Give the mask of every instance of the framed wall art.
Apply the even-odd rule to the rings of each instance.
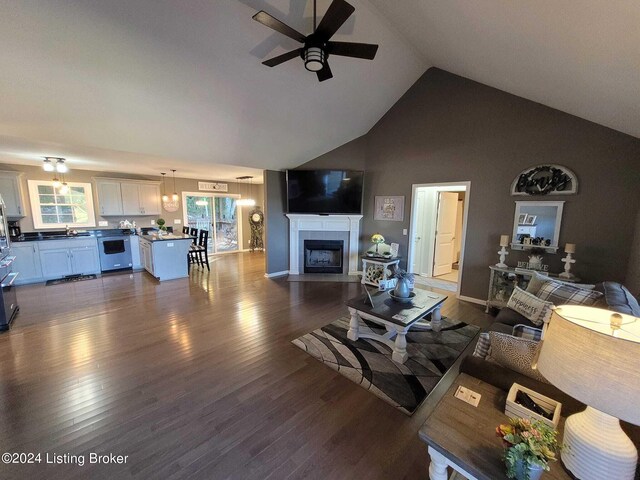
[[[375,203],[374,220],[403,221],[404,219],[404,210],[405,196],[375,196]]]

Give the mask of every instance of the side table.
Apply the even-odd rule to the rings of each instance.
[[[508,417],[503,413],[507,393],[487,383],[466,374],[462,373],[457,378],[419,430],[419,438],[427,444],[430,457],[429,476],[430,480],[448,480],[447,468],[451,467],[469,480],[507,480],[506,468],[502,460],[502,449],[500,440],[495,434],[495,429],[499,424],[508,422]],[[453,396],[460,384],[482,395],[479,404],[475,407]],[[565,471],[561,461],[552,462],[550,471],[544,473],[544,480],[569,480],[573,477]],[[558,429],[561,437],[565,421],[562,417]]]
[[[391,258],[375,257],[361,256],[362,264],[362,268],[363,274],[361,283],[378,287],[380,280],[387,280],[388,278],[387,272],[389,267],[395,265],[399,265],[400,257]]]

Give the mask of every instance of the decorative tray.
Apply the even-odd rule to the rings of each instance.
[[[410,293],[409,297],[400,297],[393,295],[393,291],[389,291],[389,294],[392,299],[397,302],[402,303],[411,303],[416,295],[414,292],[410,292]]]

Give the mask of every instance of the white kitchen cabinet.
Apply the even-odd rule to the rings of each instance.
[[[159,185],[147,184],[140,184],[139,193],[140,205],[145,215],[160,215],[161,211],[160,206],[160,190]]]
[[[16,218],[14,219],[25,217],[25,211],[23,201],[21,178],[21,174],[17,172],[4,171],[0,171],[0,194],[5,204],[7,216],[9,219]]]
[[[99,210],[100,214],[105,216],[116,215],[123,215],[123,206],[121,190],[121,183],[114,181],[98,181],[97,184]]]
[[[40,251],[40,259],[44,278],[48,278],[51,279],[64,277],[72,274],[71,262],[69,249],[65,248],[57,248]]]
[[[92,274],[100,273],[100,266],[97,242],[95,238],[75,238],[77,239],[59,240],[48,240],[39,242],[39,254],[42,271],[42,275],[44,279],[51,279],[60,278],[69,275]]]
[[[31,283],[35,283],[42,280],[43,277],[39,252],[38,242],[14,242],[11,246],[11,252],[16,258],[13,264],[13,271],[19,273],[15,283],[17,285]]]
[[[99,256],[97,247],[89,246],[81,246],[75,247],[69,249],[71,257],[71,264],[72,274],[86,274],[95,273],[101,270]]]
[[[159,183],[155,182],[134,181],[111,179],[99,179],[96,179],[98,194],[99,210],[102,215],[147,216],[160,214],[160,192]]]
[[[139,269],[143,267],[139,242],[139,237],[136,235],[132,235],[128,238],[130,238],[130,246],[132,257],[132,267],[134,270]]]
[[[152,275],[154,275],[153,260],[153,253],[151,243],[145,240],[140,240],[140,249],[142,261],[144,269],[148,271]]]

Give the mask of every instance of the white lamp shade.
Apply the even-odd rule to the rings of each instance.
[[[636,425],[640,425],[640,409],[637,402],[640,395],[640,319],[606,310],[576,305],[565,305],[554,310],[546,330],[537,361],[537,368],[547,380],[564,392],[585,404],[607,414]]]
[[[576,249],[576,244],[570,243],[566,243],[564,251],[567,253],[575,253]]]

